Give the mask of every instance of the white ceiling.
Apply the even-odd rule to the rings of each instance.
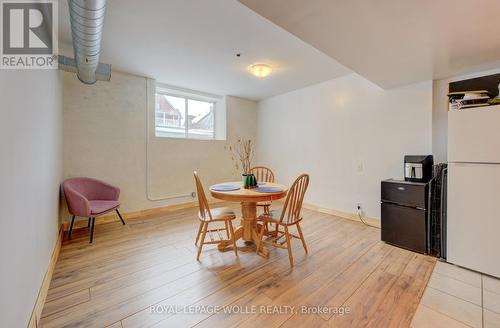
[[[236,0],[150,0],[146,1],[128,0],[108,0],[103,39],[101,62],[112,64],[112,69],[154,78],[160,82],[175,86],[221,95],[232,95],[256,100],[283,93],[347,74],[349,70],[331,58],[247,8]],[[61,53],[72,56],[70,28],[67,1],[60,1],[59,14]],[[258,62],[268,63],[274,68],[274,72],[269,78],[259,79],[250,75],[246,70],[249,65]],[[236,57],[236,53],[241,53],[241,57]]]
[[[378,85],[388,88],[425,80],[444,78],[479,70],[500,67],[500,40],[498,36],[500,29],[500,0],[380,0],[376,1],[364,0],[239,0],[257,12]]]

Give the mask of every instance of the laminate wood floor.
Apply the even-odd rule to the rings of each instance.
[[[196,262],[196,249],[193,244],[198,225],[195,207],[158,216],[127,220],[127,226],[122,226],[118,221],[96,226],[93,245],[88,243],[88,229],[82,229],[74,232],[72,240],[64,240],[43,311],[40,326],[47,327],[216,327],[409,327],[435,263],[433,258],[390,246],[380,241],[380,230],[352,221],[304,209],[302,226],[310,253],[306,256],[299,240],[293,240],[294,269],[290,269],[286,250],[272,249],[269,259],[258,256],[241,245],[238,259],[232,251],[220,253],[215,246],[205,246],[200,262]],[[239,213],[239,205],[229,203],[220,205],[229,206]]]

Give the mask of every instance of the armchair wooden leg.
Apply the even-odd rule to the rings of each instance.
[[[89,243],[93,243],[94,228],[95,226],[95,217],[92,217],[91,224],[90,239]]]
[[[205,238],[208,227],[208,223],[204,222],[203,225],[203,229],[200,244],[198,248],[197,259],[198,262],[201,253]]]
[[[88,219],[88,228],[90,228],[91,220],[90,216]]]
[[[291,239],[288,230],[288,226],[285,226],[285,234],[287,246],[289,258],[290,266],[293,267],[293,259],[291,247]]]
[[[125,225],[125,222],[122,217],[119,211],[118,210],[117,208],[116,211],[123,225]]]
[[[260,230],[259,235],[259,236],[256,247],[256,254],[259,254],[261,246],[263,242],[263,237],[265,229],[265,225],[267,225],[267,222],[264,222]]]
[[[232,238],[230,236],[230,233],[228,225],[228,221],[225,221],[225,225],[227,237],[228,239]]]
[[[200,223],[198,231],[195,242],[195,246],[198,246],[198,242],[204,226],[204,222],[202,221],[200,221]]]
[[[308,253],[308,251],[304,237],[299,223],[297,223],[297,229],[300,237],[306,254]]]
[[[231,237],[230,237],[232,240],[235,254],[238,258],[238,253],[236,243],[236,238],[233,227],[232,222],[232,221],[227,222],[226,220],[226,225],[229,225],[230,230],[231,234]]]
[[[71,239],[72,230],[74,223],[75,217],[73,214],[72,218],[69,231],[68,234],[68,239]]]
[[[268,222],[264,222],[262,226],[262,228],[267,236],[269,233],[269,226]]]

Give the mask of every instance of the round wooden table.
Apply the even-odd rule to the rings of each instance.
[[[257,243],[259,238],[258,236],[256,220],[257,216],[257,202],[263,202],[277,200],[286,196],[288,188],[284,185],[273,183],[266,183],[260,187],[277,187],[281,189],[281,192],[268,193],[258,192],[253,189],[247,189],[243,188],[242,182],[229,182],[217,184],[218,185],[236,185],[240,186],[240,190],[230,191],[214,191],[211,185],[210,190],[212,197],[222,200],[241,203],[241,209],[242,215],[241,226],[234,231],[236,240],[242,239],[247,243]],[[232,246],[232,242],[222,242],[218,245],[219,251],[224,251],[226,246]],[[269,249],[263,245],[261,248],[262,253],[267,257],[269,253]]]

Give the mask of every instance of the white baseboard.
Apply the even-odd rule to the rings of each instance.
[[[38,327],[39,322],[48,291],[52,277],[59,255],[61,247],[63,236],[63,229],[62,226],[59,230],[58,235],[47,270],[38,293],[38,295],[29,321],[28,328],[34,328]]]
[[[323,213],[328,214],[355,221],[361,222],[361,221],[357,214],[353,213],[345,212],[334,209],[325,208],[317,205],[308,203],[304,203],[303,206],[304,208]],[[377,228],[381,227],[379,219],[375,218],[367,217],[363,217],[363,220],[369,225]]]

